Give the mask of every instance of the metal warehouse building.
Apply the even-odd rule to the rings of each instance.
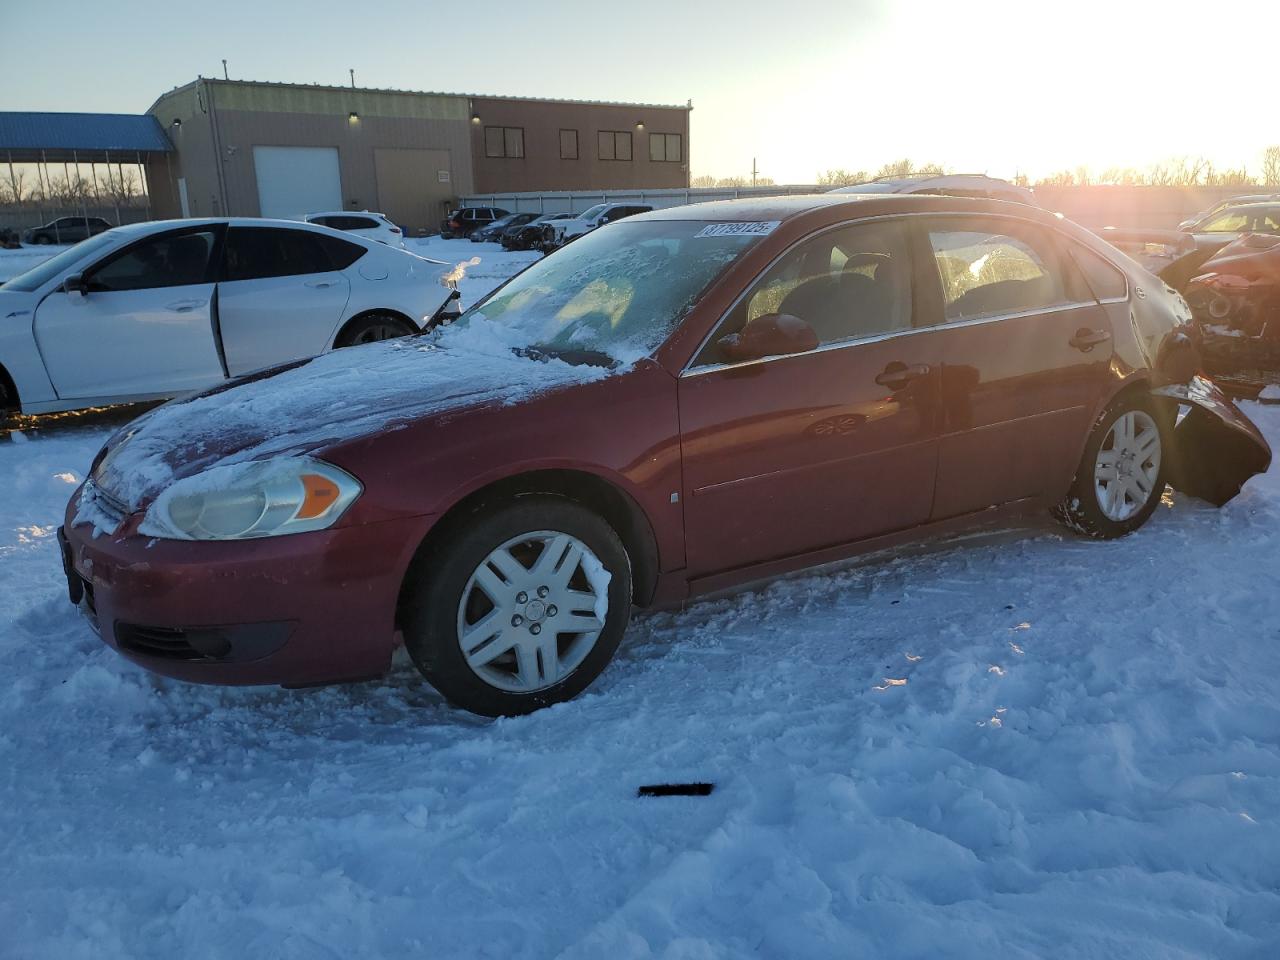
[[[688,187],[689,107],[478,96],[200,78],[163,95],[149,109],[174,146],[168,183],[152,178],[151,204],[155,217],[225,215],[292,217],[319,210],[379,210],[412,231],[436,226],[457,199],[468,194],[540,190],[654,189]]]

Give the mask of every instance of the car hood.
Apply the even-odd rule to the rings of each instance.
[[[543,393],[611,375],[612,370],[594,366],[574,366],[559,360],[535,360],[515,354],[510,343],[478,323],[479,330],[451,329],[437,340],[415,337],[341,350],[275,370],[253,375],[203,393],[171,401],[127,425],[109,441],[92,474],[93,484],[131,511],[141,509],[173,481],[225,464],[282,456],[320,453],[329,447],[484,405],[515,405]]]
[[[17,314],[29,314],[34,308],[39,298],[35,293],[4,289],[0,289],[0,319],[8,318]]]

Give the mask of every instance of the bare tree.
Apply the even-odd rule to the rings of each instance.
[[[714,187],[716,183],[716,178],[711,175],[699,175],[691,179],[690,184],[691,187],[699,188]]]
[[[34,190],[28,185],[27,178],[28,171],[24,169],[19,169],[9,165],[8,174],[0,183],[0,203],[7,205],[19,206],[33,198]]]
[[[849,171],[842,168],[835,168],[819,173],[817,179],[817,184],[822,186],[841,187],[865,182],[870,178],[865,170]]]
[[[118,166],[114,168],[109,164],[106,169],[105,186],[107,197],[115,204],[121,206],[129,205],[140,193],[139,179],[136,171]]]
[[[1262,182],[1268,186],[1280,186],[1280,145],[1274,145],[1266,148],[1263,159],[1262,176]]]
[[[915,168],[912,162],[909,158],[904,158],[899,160],[890,162],[882,165],[875,173],[875,178],[894,177],[902,177],[915,172]]]
[[[1210,167],[1205,177],[1205,184],[1209,186],[1218,186],[1233,187],[1253,185],[1256,181],[1249,175],[1246,167],[1230,168],[1217,173]]]

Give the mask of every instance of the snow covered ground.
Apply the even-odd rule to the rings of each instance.
[[[1274,469],[1221,511],[1174,495],[1143,531],[1118,543],[1085,542],[1048,525],[877,558],[675,611],[637,617],[617,660],[581,699],[522,719],[487,721],[447,708],[403,659],[382,682],[304,691],[205,688],[154,678],[108,652],[67,602],[54,537],[67,497],[119,416],[69,417],[0,441],[0,956],[6,958],[652,958],[1269,958],[1280,956],[1280,485]],[[435,240],[422,252],[445,259],[486,258],[465,283],[468,300],[523,262],[487,246]],[[639,784],[701,780],[718,785],[708,798],[637,799]],[[1249,404],[1246,410],[1280,446],[1280,407]]]

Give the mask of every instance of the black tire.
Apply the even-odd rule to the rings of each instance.
[[[47,234],[40,234],[33,238],[33,242],[37,245],[47,245],[51,244],[52,240]]]
[[[417,332],[409,323],[399,316],[389,313],[373,313],[360,318],[352,322],[340,333],[335,342],[335,349],[392,339],[413,334]]]
[[[1128,535],[1146,523],[1159,504],[1165,487],[1172,451],[1170,442],[1171,430],[1164,412],[1144,393],[1130,392],[1117,397],[1104,411],[1095,423],[1085,447],[1081,462],[1069,493],[1053,510],[1054,517],[1075,532],[1097,539],[1112,539]],[[1122,519],[1113,518],[1104,511],[1095,477],[1100,452],[1116,443],[1111,430],[1121,419],[1130,413],[1145,414],[1156,429],[1159,464],[1150,463],[1150,456],[1142,462],[1156,467],[1156,478],[1139,507],[1135,497],[1124,495],[1123,508],[1128,509],[1130,499],[1138,509]]]
[[[530,496],[476,513],[454,529],[444,541],[419,552],[406,578],[402,606],[402,622],[406,648],[423,677],[453,704],[483,716],[519,716],[575,697],[591,684],[612,659],[630,620],[632,579],[628,554],[614,530],[599,516],[572,501],[552,496]],[[463,605],[465,590],[469,604],[477,594],[471,580],[494,551],[521,538],[542,533],[566,534],[587,547],[610,575],[604,626],[579,663],[557,681],[528,693],[503,689],[486,680],[468,664],[459,640],[460,620],[472,614]],[[515,649],[494,659],[488,668],[517,670]],[[553,642],[563,651],[576,642],[575,635],[556,632]],[[475,616],[481,620],[487,611],[482,608]],[[540,554],[534,554],[529,565],[535,564]],[[520,629],[532,629],[525,620]],[[507,624],[504,611],[499,618]]]

